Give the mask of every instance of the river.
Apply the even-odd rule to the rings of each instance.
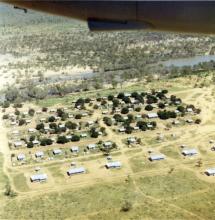
[[[159,62],[159,64],[162,64],[167,67],[173,66],[178,67],[189,66],[193,66],[203,62],[208,62],[212,61],[210,60],[215,61],[215,55],[200,55],[202,56],[197,56],[186,58],[181,58],[166,60],[168,61]]]

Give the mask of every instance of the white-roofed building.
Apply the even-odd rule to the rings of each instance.
[[[79,147],[77,146],[73,146],[70,148],[71,152],[76,153],[80,152],[79,151]]]
[[[87,147],[89,150],[94,149],[98,146],[95,144],[88,144]]]
[[[40,158],[44,157],[44,153],[45,152],[39,151],[35,153],[35,157],[37,158]]]
[[[206,170],[205,173],[209,176],[215,176],[215,168],[210,168]]]
[[[31,182],[39,182],[46,181],[48,179],[47,174],[35,174],[37,175],[32,175],[30,178]]]
[[[198,154],[198,151],[194,148],[190,149],[184,149],[182,152],[183,155],[186,156],[192,156]]]
[[[105,166],[107,166],[105,167],[109,169],[114,168],[121,168],[122,165],[120,161],[114,161],[110,162],[107,162]]]
[[[67,173],[69,176],[77,174],[85,173],[86,171],[84,167],[79,167],[77,168],[73,168],[68,170]]]
[[[150,113],[148,113],[147,116],[149,119],[158,118],[158,114],[154,112]]]
[[[21,161],[25,160],[25,155],[21,153],[22,154],[18,154],[17,156],[17,160]]]
[[[150,155],[149,159],[150,161],[163,160],[165,159],[165,156],[162,154],[153,154],[155,155]]]
[[[23,142],[21,141],[15,141],[14,144],[15,147],[21,147],[23,144]]]
[[[53,152],[54,155],[58,155],[62,154],[62,150],[58,149],[54,149]]]

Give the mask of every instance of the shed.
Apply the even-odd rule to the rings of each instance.
[[[28,131],[30,133],[34,133],[36,130],[33,128],[29,128]]]
[[[65,126],[66,125],[62,124],[57,125],[60,127],[58,128],[65,128]]]
[[[17,147],[21,147],[23,145],[22,141],[16,141],[15,143],[14,141],[14,146]]]
[[[111,141],[107,141],[103,143],[103,146],[107,148],[112,146],[113,144]]]
[[[149,158],[150,162],[151,161],[164,160],[165,158],[166,157],[162,154],[153,154],[155,155],[151,155]]]
[[[31,119],[26,119],[26,123],[28,124],[31,123]]]
[[[206,170],[205,173],[209,176],[215,176],[215,168],[210,168]]]
[[[115,161],[111,162],[107,162],[105,166],[106,166],[107,169],[116,168],[121,168],[121,166],[122,166],[120,161]]]
[[[186,156],[192,156],[198,154],[198,151],[197,150],[193,148],[194,149],[184,149],[182,152],[183,155]]]
[[[73,146],[70,148],[71,152],[78,153],[79,151],[79,147],[77,146]]]
[[[13,135],[19,135],[19,131],[17,130],[15,130],[11,132]]]
[[[95,144],[91,144],[87,145],[87,147],[89,150],[94,149],[95,149],[97,145]]]
[[[66,139],[69,140],[73,139],[72,138],[72,135],[66,135]]]
[[[122,127],[117,130],[120,132],[125,132],[127,130],[123,127]]]
[[[189,113],[193,112],[193,109],[192,108],[187,108],[187,112],[191,112]]]
[[[76,174],[79,174],[87,172],[86,171],[84,167],[80,167],[76,168],[73,168],[68,170],[67,173],[69,176]]]
[[[193,123],[193,120],[191,119],[187,119],[186,122],[189,123]]]
[[[81,133],[83,134],[79,134],[81,135],[79,136],[83,138],[88,136],[87,135],[86,133]]]
[[[48,177],[47,178],[47,174],[35,174],[37,175],[32,175],[30,178],[31,182],[37,182],[46,181]]]
[[[136,138],[134,137],[128,137],[127,140],[129,144],[136,143]]]
[[[37,145],[41,143],[37,140],[33,140],[32,143],[35,145]]]
[[[40,158],[44,157],[44,153],[45,152],[39,151],[35,153],[35,157],[37,158]]]
[[[155,113],[151,112],[153,113],[148,113],[147,116],[149,119],[156,118],[158,117],[157,113]]]
[[[20,161],[25,160],[25,155],[23,154],[18,154],[17,156],[17,160],[19,160]]]
[[[54,155],[60,155],[62,152],[62,150],[58,149],[54,149],[53,152]]]

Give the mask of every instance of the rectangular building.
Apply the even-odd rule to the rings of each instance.
[[[78,168],[73,168],[67,171],[67,173],[69,176],[77,174],[85,173],[86,171],[84,167],[80,167]]]
[[[183,155],[186,156],[192,156],[198,154],[198,151],[197,150],[193,148],[194,149],[184,149],[182,152]]]
[[[30,178],[31,182],[39,182],[46,181],[48,177],[47,178],[47,174],[35,174],[37,175],[32,175]]]
[[[106,166],[107,169],[116,168],[121,168],[121,166],[122,166],[120,161],[115,161],[111,162],[107,162],[105,166]]]
[[[149,158],[150,161],[155,161],[164,160],[165,158],[166,157],[162,154],[154,154],[156,155],[151,155]]]
[[[210,168],[206,170],[205,173],[209,176],[215,176],[215,168]]]

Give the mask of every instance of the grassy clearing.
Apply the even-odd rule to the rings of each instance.
[[[176,159],[180,158],[180,156],[175,146],[167,146],[163,147],[160,151],[160,152],[168,157]]]
[[[59,166],[50,166],[52,167],[48,167],[48,169],[51,173],[54,178],[64,178],[64,175],[62,173],[62,171],[61,171]]]
[[[1,152],[0,154],[0,190],[4,190],[6,183],[9,181],[7,176],[4,174],[3,169],[3,156]]]
[[[157,168],[164,168],[168,166],[166,165],[168,165],[166,160],[164,161],[155,161],[153,162],[149,161],[149,160],[146,156],[142,155],[143,156],[138,156],[132,157],[129,161],[130,164],[133,171],[134,172],[139,172],[153,169],[153,170]]]
[[[23,173],[18,173],[20,174],[16,174],[13,178],[13,181],[15,186],[18,191],[25,192],[29,190],[29,188],[26,182],[26,179]]]
[[[201,190],[206,188],[210,185],[209,184],[198,179],[192,172],[183,170],[177,170],[170,174],[164,175],[153,176],[143,177],[137,180],[137,182],[140,188],[145,194],[158,198],[168,199],[177,196],[186,195],[187,193],[191,193],[197,190]]]
[[[135,149],[131,149],[126,151],[125,152],[126,155],[130,155],[141,152],[143,150],[140,148],[133,148]]]
[[[13,219],[19,215],[19,219],[93,219],[124,219],[157,219],[158,215],[160,219],[194,219],[190,215],[181,211],[176,208],[172,207],[169,210],[166,203],[162,201],[160,202],[150,199],[137,191],[131,180],[127,182],[120,182],[115,184],[107,185],[101,184],[81,189],[67,191],[63,193],[54,193],[22,199],[14,199],[6,202],[4,206],[4,211],[0,217],[2,219]],[[132,209],[128,212],[122,212],[121,208],[125,200],[132,204]]]
[[[179,199],[173,201],[173,203],[179,206],[188,210],[189,211],[194,213],[200,217],[204,219],[211,220],[213,220],[215,215],[215,208],[214,210],[215,204],[215,199],[214,201],[215,195],[215,187],[213,186],[214,187],[210,187],[210,190],[196,194],[191,196],[189,195],[185,195]]]

